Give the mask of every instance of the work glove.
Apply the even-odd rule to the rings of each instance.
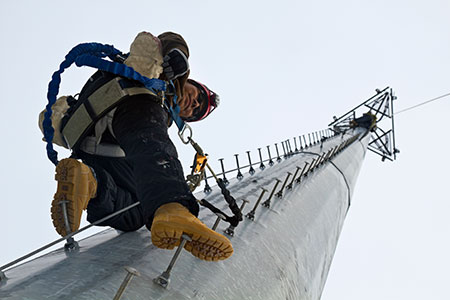
[[[188,60],[184,53],[180,49],[175,48],[170,50],[168,54],[164,57],[162,67],[163,67],[163,71],[165,75],[168,80],[173,80],[187,73],[189,69],[189,65]]]

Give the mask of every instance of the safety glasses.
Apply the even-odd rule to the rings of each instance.
[[[189,82],[199,89],[199,95],[197,99],[198,103],[199,103],[199,107],[195,108],[191,117],[185,119],[185,121],[190,122],[194,122],[199,121],[205,118],[213,111],[217,108],[220,103],[220,100],[218,95],[206,87],[206,86],[199,82],[189,79]]]

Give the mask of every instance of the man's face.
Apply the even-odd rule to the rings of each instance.
[[[184,118],[188,118],[192,116],[193,114],[194,109],[198,108],[200,105],[198,101],[198,97],[200,92],[195,86],[188,82],[184,85],[184,94],[183,98],[179,99],[178,104],[180,108],[180,117]]]

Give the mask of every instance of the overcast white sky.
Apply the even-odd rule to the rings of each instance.
[[[143,30],[158,34],[167,30],[182,33],[190,46],[192,77],[204,82],[221,96],[221,107],[206,121],[194,125],[194,136],[214,161],[224,156],[226,165],[234,166],[234,153],[241,153],[326,127],[333,115],[339,115],[371,96],[376,88],[392,87],[398,97],[395,108],[399,110],[450,92],[450,55],[450,2],[444,0],[276,1],[189,1],[128,1],[134,5],[119,1],[18,1],[3,2],[0,14],[1,59],[0,78],[2,93],[0,102],[2,137],[0,179],[1,184],[0,233],[0,265],[6,263],[57,238],[50,219],[50,203],[55,190],[54,167],[47,159],[37,122],[38,113],[45,107],[47,86],[51,76],[70,49],[78,43],[93,41],[112,44],[125,52],[137,33]],[[350,211],[346,220],[322,299],[450,299],[448,272],[450,265],[448,171],[450,165],[448,131],[450,99],[446,98],[396,116],[397,145],[401,152],[396,163],[384,162],[369,152],[360,174]],[[76,94],[92,70],[73,68],[64,74],[60,94]],[[186,171],[191,162],[192,150],[180,144],[173,134]],[[60,159],[68,153],[60,151]]]

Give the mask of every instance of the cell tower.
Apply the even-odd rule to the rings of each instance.
[[[24,263],[19,263],[45,249],[48,245],[1,268],[0,299],[249,299],[320,299],[344,220],[350,205],[357,177],[367,150],[374,152],[386,160],[395,160],[399,151],[395,148],[393,106],[395,98],[391,89],[386,88],[357,107],[330,123],[327,129],[284,140],[276,145],[259,148],[256,156],[249,151],[243,154],[246,163],[235,154],[236,167],[225,172],[225,161],[221,160],[222,170],[219,174],[238,203],[245,218],[237,227],[230,226],[221,220],[225,217],[203,210],[198,217],[215,230],[225,233],[231,239],[235,252],[230,259],[217,263],[205,262],[183,252],[182,244],[176,251],[161,250],[151,244],[149,231],[143,228],[135,232],[123,233],[108,229],[76,243],[72,235],[57,241],[68,240],[67,246]],[[202,192],[195,194],[198,199],[204,198],[221,209],[227,210],[220,189],[209,184],[206,176]],[[363,110],[363,115],[358,114],[357,110]]]

